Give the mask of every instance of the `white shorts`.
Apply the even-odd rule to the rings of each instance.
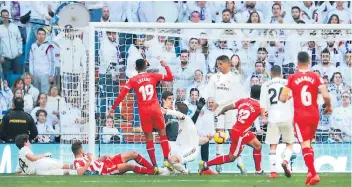
[[[35,174],[40,175],[54,175],[56,174],[51,172],[54,170],[62,169],[63,167],[63,163],[59,160],[51,158],[43,158],[38,160],[34,162],[35,168]]]
[[[176,144],[171,147],[170,155],[174,155],[178,157],[180,161],[181,164],[185,164],[185,163],[194,161],[197,157],[199,154],[200,150],[199,146],[191,148],[189,147],[182,147]]]
[[[279,123],[269,123],[267,129],[267,134],[265,142],[267,144],[278,144],[280,137],[281,134],[282,136],[282,142],[292,144],[294,141],[294,133],[293,126],[292,122],[283,122]]]
[[[229,130],[227,129],[232,129],[233,125],[236,123],[237,117],[237,110],[229,110],[223,115],[221,115],[217,117],[215,117],[215,129],[224,129]]]

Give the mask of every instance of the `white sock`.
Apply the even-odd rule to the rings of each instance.
[[[244,165],[240,156],[236,158],[237,162],[237,165],[242,166],[240,165]]]
[[[222,150],[223,146],[222,144],[216,144],[216,154],[217,156],[222,154]]]
[[[271,172],[276,172],[276,150],[270,150],[269,155],[270,168]]]
[[[184,165],[180,163],[176,163],[172,165],[174,166],[174,168],[178,171],[182,173],[186,173],[186,169]]]
[[[284,160],[288,162],[289,164],[290,160],[290,159],[292,155],[292,149],[290,149],[286,148],[284,152]]]

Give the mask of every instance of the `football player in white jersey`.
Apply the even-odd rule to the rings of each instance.
[[[161,108],[163,114],[170,115],[177,117],[179,121],[178,135],[175,144],[171,146],[170,157],[169,155],[169,160],[173,165],[175,169],[183,174],[188,174],[189,172],[184,165],[188,162],[194,161],[198,157],[200,150],[200,145],[207,143],[212,137],[211,136],[207,137],[199,137],[196,127],[190,116],[187,115],[188,111],[188,106],[183,103],[176,103],[175,108],[177,110],[170,110]]]
[[[232,127],[236,121],[236,111],[232,110],[227,112],[223,115],[217,116],[221,109],[230,104],[234,103],[239,99],[243,98],[244,94],[242,94],[243,87],[240,82],[241,78],[240,76],[232,72],[231,71],[231,60],[225,55],[221,55],[216,60],[216,64],[219,71],[212,76],[209,81],[207,89],[208,93],[207,95],[207,99],[210,97],[214,98],[214,105],[213,111],[215,111],[215,117],[214,115],[215,125],[216,131],[224,131],[225,129],[231,131]],[[237,166],[241,171],[242,174],[246,173],[244,166],[240,158],[237,158],[238,160]],[[222,144],[216,144],[216,155],[218,156],[222,154]],[[216,165],[216,170],[220,173],[222,169],[220,165]]]
[[[265,139],[266,144],[270,144],[269,161],[270,159],[271,173],[269,178],[276,178],[276,151],[277,145],[281,134],[282,136],[282,142],[286,143],[286,148],[284,152],[284,159],[281,165],[285,172],[286,177],[291,177],[291,174],[289,166],[290,159],[292,155],[292,151],[294,138],[293,123],[293,102],[291,98],[287,103],[282,103],[279,99],[282,89],[287,83],[287,79],[282,79],[282,74],[280,66],[274,65],[271,69],[271,74],[272,80],[266,82],[262,85],[261,90],[260,104],[263,123],[268,124],[266,140]],[[269,117],[265,116],[267,111],[268,116]]]
[[[29,135],[24,134],[16,136],[15,141],[16,145],[20,150],[18,154],[18,162],[15,173],[18,175],[24,174],[27,175],[77,175],[76,170],[73,170],[73,165],[64,164],[60,161],[56,159],[50,158],[52,153],[47,153],[39,155],[34,155],[30,148],[31,144],[29,141]]]

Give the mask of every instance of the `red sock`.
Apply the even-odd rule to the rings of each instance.
[[[311,148],[303,148],[302,151],[303,156],[305,161],[305,163],[308,169],[308,173],[309,172],[314,176],[316,175],[316,171],[314,165],[314,150]]]
[[[161,137],[160,135],[160,143],[163,153],[164,159],[168,159],[169,154],[170,150],[169,149],[169,143],[167,139],[167,136],[166,135],[162,135]]]
[[[144,158],[143,158],[139,153],[136,158],[134,160],[139,164],[147,168],[153,168],[153,165],[150,163]]]
[[[221,155],[223,156],[219,156],[215,158],[214,159],[207,162],[206,163],[206,167],[208,167],[214,165],[220,165],[226,163],[231,162],[230,160],[230,156],[228,155]]]
[[[255,150],[254,148],[253,153],[253,157],[255,164],[256,171],[261,171],[261,161],[262,157],[261,153],[261,149],[259,150]]]
[[[133,170],[134,173],[141,174],[154,174],[154,170],[151,168],[142,167],[138,166],[135,166]]]
[[[153,165],[153,166],[157,165],[156,161],[155,154],[154,144],[152,140],[148,140],[146,143],[147,152],[148,152],[150,158]]]

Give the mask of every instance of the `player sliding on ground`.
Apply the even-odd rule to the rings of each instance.
[[[301,145],[303,155],[308,171],[305,184],[310,185],[308,186],[317,184],[320,180],[319,176],[318,176],[314,166],[314,151],[311,145],[312,141],[314,138],[319,121],[320,116],[317,102],[318,92],[322,94],[326,107],[324,113],[332,113],[332,108],[329,95],[322,79],[316,74],[310,71],[310,61],[308,53],[304,52],[299,52],[297,57],[298,61],[298,71],[288,78],[288,84],[284,87],[280,96],[280,101],[285,102],[289,99],[289,93],[291,89],[294,105],[294,128],[297,138]]]
[[[95,175],[107,175],[122,174],[128,171],[132,171],[138,174],[158,174],[154,170],[153,165],[150,163],[138,153],[133,151],[120,154],[114,156],[106,155],[100,158],[94,159],[91,153],[84,154],[82,143],[78,142],[73,143],[71,148],[73,153],[75,157],[74,164],[78,175],[92,174]],[[132,159],[142,166],[138,166],[134,164],[126,163]],[[164,174],[168,169],[161,168],[157,171],[161,173],[160,174]]]
[[[160,81],[172,81],[173,77],[170,69],[167,64],[167,62],[162,60],[158,57],[161,62],[161,64],[165,69],[167,73],[166,75],[161,74],[157,73],[146,73],[147,67],[145,60],[141,59],[136,60],[136,70],[138,73],[138,75],[131,77],[124,87],[121,92],[115,101],[109,113],[110,116],[113,116],[116,108],[125,97],[129,90],[133,88],[136,92],[138,105],[138,109],[140,117],[141,125],[143,131],[146,139],[146,148],[156,172],[158,168],[155,156],[155,152],[152,132],[153,128],[157,129],[160,137],[160,144],[163,152],[164,160],[164,166],[168,168],[169,170],[173,170],[173,166],[169,163],[168,159],[169,153],[169,143],[166,134],[164,118],[162,114],[160,109],[160,105],[157,97],[156,84]]]
[[[25,134],[17,135],[15,139],[16,146],[20,149],[18,155],[18,163],[16,167],[16,172],[15,170],[16,175],[23,175],[21,174],[28,175],[77,175],[77,171],[73,170],[73,165],[64,164],[60,161],[56,159],[50,158],[52,153],[47,153],[40,155],[34,155],[30,148],[31,144],[29,140],[29,136]]]
[[[169,110],[161,108],[163,114],[171,115],[177,117],[179,120],[178,135],[175,144],[171,146],[170,157],[169,155],[169,160],[173,165],[175,169],[183,174],[188,174],[189,172],[183,165],[194,160],[198,157],[200,151],[199,145],[203,145],[209,141],[209,137],[199,137],[196,127],[194,123],[191,118],[187,114],[189,109],[187,105],[183,103],[176,103],[175,107],[176,111],[174,110]]]
[[[266,141],[265,139],[266,144],[270,144],[270,148],[269,157],[271,173],[269,178],[276,178],[277,175],[276,170],[276,151],[277,145],[281,134],[282,136],[282,142],[286,143],[286,148],[284,152],[284,159],[281,165],[283,167],[286,177],[291,177],[291,171],[289,165],[292,152],[294,137],[292,121],[293,121],[293,102],[291,98],[290,102],[283,103],[279,101],[279,97],[283,87],[287,84],[287,80],[283,79],[282,80],[281,67],[276,65],[271,68],[270,74],[273,80],[264,83],[261,88],[261,93],[260,102],[262,118],[264,124],[268,124],[267,130]],[[268,119],[266,116],[266,111],[268,114]]]
[[[220,165],[226,163],[233,162],[236,158],[240,156],[245,144],[246,144],[253,148],[253,156],[255,164],[256,174],[261,175],[265,174],[261,167],[261,160],[262,158],[261,153],[262,145],[256,137],[250,130],[252,125],[261,112],[260,110],[260,106],[258,101],[260,97],[260,86],[256,85],[251,88],[250,98],[239,99],[236,103],[224,107],[218,115],[222,115],[226,112],[230,110],[238,109],[238,113],[237,122],[233,125],[231,133],[231,138],[232,140],[229,153],[228,155],[219,156],[212,160],[206,162],[200,161],[198,173],[200,174],[211,166],[216,165]]]

